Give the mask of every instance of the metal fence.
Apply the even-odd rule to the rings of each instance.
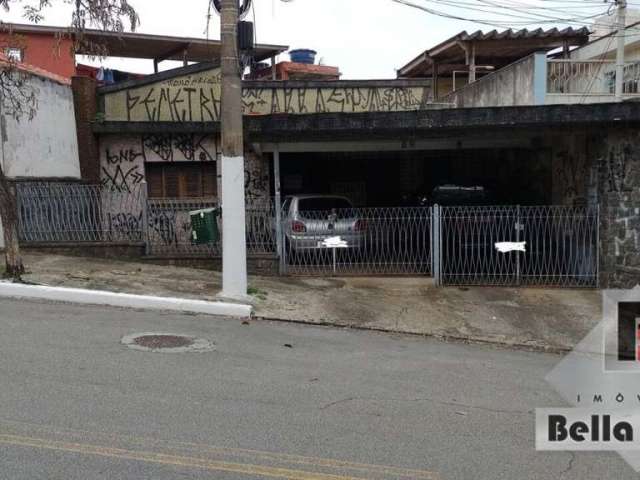
[[[327,211],[298,212],[295,216],[283,216],[283,259],[285,273],[303,275],[351,275],[374,274],[399,275],[428,275],[431,271],[431,208],[358,208]]]
[[[281,228],[277,228],[274,205],[250,205],[246,211],[247,251],[249,255],[275,254],[280,250],[281,273],[297,275],[433,275],[437,284],[445,285],[534,285],[576,287],[598,287],[599,216],[597,208],[539,206],[367,208],[298,212],[293,215],[282,214]],[[192,245],[190,211],[217,206],[215,200],[147,199],[145,188],[120,193],[97,185],[50,183],[22,183],[17,186],[20,239],[24,242],[145,242],[148,254],[168,257],[191,256],[220,256],[222,242],[206,245]],[[525,250],[502,253],[495,248],[498,242],[524,243]]]
[[[49,242],[146,242],[148,254],[162,256],[209,256],[221,254],[221,242],[207,245],[193,245],[191,241],[191,230],[190,211],[219,206],[215,199],[148,199],[144,186],[130,191],[118,191],[99,185],[64,183],[22,183],[17,185],[20,240],[26,243]],[[249,206],[246,211],[247,249],[249,254],[276,254],[275,210],[272,204]]]
[[[17,187],[17,198],[20,238],[23,242],[98,242],[143,241],[142,211],[147,192],[140,188],[127,192],[118,192],[99,185],[93,185],[62,183],[19,183]]]
[[[611,60],[590,60],[580,61],[564,59],[548,60],[547,67],[547,91],[551,94],[613,95],[615,90],[616,63]],[[623,94],[632,96],[640,93],[639,87],[640,83],[640,62],[627,62],[623,69]]]
[[[437,252],[435,259],[436,280],[443,285],[531,285],[577,287],[596,287],[598,283],[598,243],[599,217],[597,209],[559,206],[525,207],[436,207],[434,214],[439,224]],[[495,247],[498,242],[524,243],[524,251],[499,252]]]
[[[149,199],[146,213],[148,224],[147,242],[149,254],[159,256],[220,256],[222,248],[221,241],[209,244],[196,245],[191,242],[191,220],[188,212],[203,209],[217,207],[217,201],[201,199]],[[276,241],[275,216],[273,205],[253,205],[247,207],[245,214],[246,222],[247,254],[276,254]],[[218,228],[222,232],[222,222],[218,217]]]
[[[548,61],[548,84],[547,82],[548,93],[555,94],[613,94],[612,72],[615,72],[615,63],[610,61],[601,61],[597,60],[581,61],[556,59]]]

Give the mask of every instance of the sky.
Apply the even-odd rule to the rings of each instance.
[[[495,27],[471,22],[441,17],[387,0],[293,0],[286,3],[279,0],[254,0],[256,39],[258,43],[285,45],[295,48],[310,48],[317,51],[324,64],[339,67],[345,79],[359,79],[396,78],[396,70],[427,49],[463,30],[472,31],[479,29],[490,30]],[[207,38],[207,0],[182,0],[176,3],[165,0],[129,0],[139,13],[142,22],[136,31],[144,33]],[[561,0],[557,2],[546,0],[507,0],[502,4],[527,5],[527,12],[535,11],[542,18],[561,16],[560,10],[573,8],[572,12],[586,16],[607,10],[601,1],[587,0]],[[142,73],[153,72],[152,60],[110,59],[92,62],[85,59],[82,63],[90,63]],[[70,17],[69,7],[54,0],[54,7],[48,10],[43,24],[68,25]],[[9,13],[0,13],[1,21],[24,22],[18,1]],[[209,26],[209,38],[219,39],[219,18],[214,10]],[[521,17],[506,17],[506,21],[513,20],[516,27],[536,28],[536,24],[518,25],[518,21],[524,24]],[[545,28],[567,26],[564,22],[554,23],[550,20],[543,20]],[[470,8],[464,18],[486,15]],[[163,62],[161,69],[176,67],[174,62]],[[459,5],[477,5],[471,0],[458,0]],[[447,9],[453,14],[460,13],[461,9]],[[287,54],[281,55],[280,60],[288,60]],[[549,10],[533,6],[536,2]],[[250,14],[247,20],[253,20],[254,16]]]

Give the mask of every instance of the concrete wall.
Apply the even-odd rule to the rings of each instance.
[[[19,121],[3,115],[2,142],[2,164],[5,174],[10,177],[63,177],[80,178],[80,173],[75,118],[72,91],[70,85],[64,85],[32,75],[29,80],[30,84],[36,91],[38,102],[38,109],[34,118],[30,121],[25,117]]]
[[[0,165],[7,176],[13,178],[79,178],[80,174],[73,97],[70,85],[58,83],[49,79],[30,75],[28,82],[37,95],[37,111],[33,119],[23,118],[19,121],[9,116],[0,115],[0,129],[2,144],[0,151]],[[0,222],[0,249],[4,247],[1,220]]]
[[[450,103],[460,108],[526,105],[533,105],[543,103],[540,99],[540,78],[542,78],[546,88],[546,72],[541,71],[546,63],[541,61],[543,58],[546,62],[546,55],[542,53],[536,53],[520,60],[504,68],[483,77],[475,82],[453,92],[441,98],[441,102]]]

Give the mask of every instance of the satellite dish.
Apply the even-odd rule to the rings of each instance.
[[[239,19],[243,19],[249,13],[252,4],[252,0],[237,0],[239,3]],[[213,5],[216,11],[220,14],[221,10],[221,6],[222,0],[212,0]]]

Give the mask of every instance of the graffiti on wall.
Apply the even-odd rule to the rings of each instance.
[[[133,188],[144,180],[144,172],[143,167],[138,160],[142,155],[141,151],[134,148],[126,148],[113,151],[108,148],[105,151],[104,161],[101,170],[101,183],[114,191],[125,192],[131,192]]]
[[[388,87],[338,87],[336,88],[244,88],[242,96],[244,114],[249,115],[295,114],[330,113],[361,113],[381,111],[412,111],[424,108],[428,98],[428,93],[424,88]]]
[[[619,209],[619,213],[614,220],[617,225],[622,227],[623,235],[615,234],[614,241],[615,255],[620,256],[626,251],[640,251],[640,208],[631,208],[623,206]]]
[[[633,144],[627,141],[611,143],[605,153],[599,160],[599,167],[604,189],[608,196],[609,203],[615,198],[619,199],[615,203],[611,203],[613,224],[617,227],[613,229],[613,239],[614,253],[616,257],[637,257],[637,253],[640,249],[640,182],[640,163]],[[626,259],[622,259],[623,264],[627,263]]]
[[[145,179],[144,162],[176,162],[191,161],[208,162],[215,161],[221,155],[219,144],[215,136],[208,134],[151,134],[113,139],[104,141],[101,163],[101,183],[115,191],[130,192]]]
[[[555,155],[557,160],[555,163],[554,175],[558,182],[563,199],[563,204],[572,204],[579,199],[586,199],[587,192],[586,189],[586,184],[589,178],[589,171],[586,161],[578,155],[566,150],[562,150]]]
[[[243,108],[246,115],[336,113],[359,113],[385,111],[411,111],[424,109],[429,100],[429,90],[423,86],[411,87],[401,86],[390,81],[389,86],[367,86],[354,81],[353,86],[288,88],[282,87],[243,87],[242,98]],[[163,122],[203,122],[220,121],[221,92],[220,69],[214,69],[203,73],[183,76],[142,86],[104,94],[105,116],[106,121]]]
[[[162,161],[168,162],[183,161],[199,161],[204,162],[216,160],[220,154],[218,143],[213,135],[207,134],[152,134],[141,136],[141,148],[143,156],[145,162]]]
[[[178,122],[199,122],[218,121],[220,114],[220,99],[221,95],[220,80],[220,70],[216,69],[196,74],[183,76],[135,88],[105,94],[105,115],[107,120],[114,121],[132,121],[155,122],[165,121]]]
[[[606,183],[608,193],[631,191],[631,188],[628,182],[629,176],[629,170],[634,159],[632,146],[627,143],[619,145],[613,145],[604,157],[600,160],[600,166],[603,172]]]
[[[245,199],[247,204],[252,205],[266,204],[269,202],[270,180],[270,176],[268,168],[269,164],[259,156],[251,153],[245,156]]]

